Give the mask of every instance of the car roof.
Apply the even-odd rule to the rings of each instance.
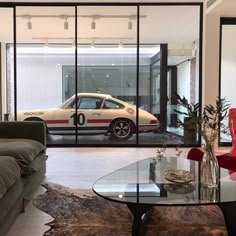
[[[76,95],[81,96],[93,96],[105,98],[112,98],[112,96],[108,94],[96,93],[79,93]]]

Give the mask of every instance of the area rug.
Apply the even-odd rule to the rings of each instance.
[[[45,236],[131,236],[132,222],[133,217],[126,205],[113,202],[106,200],[97,196],[90,190],[79,190],[71,189],[57,184],[47,183],[43,185],[47,191],[43,194],[37,196],[33,201],[34,204],[37,208],[53,217],[53,221],[46,224],[51,228],[43,234]],[[220,209],[216,206],[190,206],[186,207],[154,207],[149,217],[145,226],[145,236],[194,236],[205,235],[223,236],[227,235],[223,216]]]

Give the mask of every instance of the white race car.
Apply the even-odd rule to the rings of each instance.
[[[77,93],[77,103],[76,100],[76,96],[74,95],[57,108],[44,109],[27,111],[21,111],[17,112],[17,120],[21,121],[24,120],[42,120],[46,125],[49,134],[75,134],[76,126],[77,125],[78,134],[102,134],[109,135],[113,138],[121,141],[129,139],[136,130],[136,108],[135,106],[120,100],[114,98],[110,95],[97,93]],[[141,132],[156,131],[159,127],[159,122],[157,118],[151,114],[139,108],[139,124],[138,131]],[[77,114],[76,111],[76,105],[77,107]]]

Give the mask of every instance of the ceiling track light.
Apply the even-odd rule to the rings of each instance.
[[[128,22],[128,29],[131,30],[132,30],[132,21],[130,19]]]
[[[48,40],[46,40],[44,46],[44,48],[48,48],[49,44],[48,46]]]
[[[65,18],[64,26],[64,30],[68,30],[69,28],[69,24],[68,20],[67,22],[68,18]]]
[[[95,22],[93,17],[91,24],[91,29],[94,30],[96,29],[96,22]]]
[[[123,48],[123,44],[122,41],[119,41],[118,48]]]
[[[95,44],[93,40],[91,43],[91,48],[94,48],[95,46]]]
[[[32,27],[31,17],[28,18],[27,27],[29,31],[30,29],[31,31]]]

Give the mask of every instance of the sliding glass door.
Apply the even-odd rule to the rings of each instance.
[[[78,144],[85,145],[97,144],[104,145],[128,145],[136,143],[136,136],[134,130],[134,122],[136,122],[135,108],[136,100],[136,84],[137,52],[137,8],[132,6],[128,7],[120,6],[78,6],[78,17],[77,60],[78,64],[77,71],[77,88],[79,101],[77,106],[78,140]],[[133,114],[129,113],[126,103],[133,109]],[[72,68],[64,68],[69,71]]]
[[[200,40],[199,35],[201,25],[200,14],[201,11],[200,6],[171,4],[170,5],[154,6],[150,6],[140,5],[140,26],[139,30],[140,40],[139,39],[140,46],[147,43],[151,49],[149,56],[142,54],[140,49],[139,59],[140,63],[139,68],[139,97],[141,98],[140,107],[144,110],[151,113],[158,119],[159,129],[154,130],[150,127],[155,127],[155,120],[150,121],[149,127],[139,116],[139,123],[147,127],[146,130],[150,128],[150,133],[143,134],[139,133],[139,144],[166,145],[195,145],[200,142],[197,133],[194,143],[186,144],[183,136],[184,132],[183,127],[179,127],[177,121],[183,121],[185,117],[178,115],[175,111],[175,109],[179,110],[184,109],[176,105],[176,95],[184,96],[190,102],[195,103],[199,102],[199,65],[200,61],[199,44]],[[142,67],[145,62],[150,65],[151,72],[148,80],[143,76],[142,71]]]
[[[48,135],[48,144],[75,144],[75,126],[72,117],[74,110],[69,104],[63,104],[65,101],[65,94],[62,93],[63,82],[62,77],[64,66],[71,66],[75,69],[75,7],[17,7],[16,10],[17,68],[17,82],[16,86],[17,104],[17,120],[42,120],[47,125]],[[65,75],[68,80],[74,76],[74,69],[72,73]],[[75,87],[71,93],[75,94]]]

